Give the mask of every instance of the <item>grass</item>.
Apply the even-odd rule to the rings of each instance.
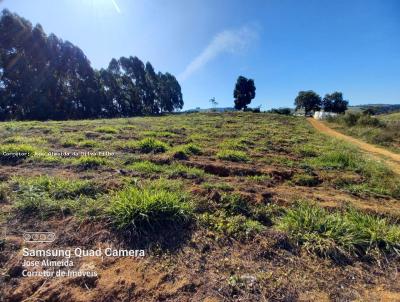
[[[204,213],[200,218],[201,223],[207,227],[217,232],[229,237],[232,237],[239,240],[246,240],[250,239],[260,232],[265,228],[260,222],[250,219],[242,215],[231,216],[224,214],[216,214]]]
[[[108,162],[105,158],[94,156],[83,156],[74,160],[74,164],[79,168],[80,168],[84,170],[92,169],[96,169],[100,167],[108,164]]]
[[[172,156],[177,159],[187,159],[192,155],[200,155],[202,152],[201,148],[198,146],[192,143],[188,143],[190,144],[182,145],[178,146],[172,149],[171,152]]]
[[[353,209],[346,209],[342,212],[330,212],[315,205],[305,202],[301,202],[288,211],[278,223],[278,228],[289,233],[292,238],[310,252],[316,253],[320,255],[334,258],[339,260],[343,257],[354,256],[370,256],[388,254],[399,255],[400,249],[400,226],[395,224],[390,223],[387,219],[359,212]]]
[[[152,153],[150,152],[157,153],[161,153],[166,152],[169,148],[167,144],[163,142],[150,137],[139,141],[137,146],[142,153]]]
[[[33,156],[36,152],[37,150],[33,147],[29,145],[23,144],[8,144],[10,145],[6,145],[0,146],[0,162],[3,163],[18,163],[18,162],[26,159],[29,157]]]
[[[100,133],[111,134],[115,134],[119,132],[118,129],[114,128],[115,127],[105,126],[101,126],[103,127],[98,127],[93,130]]]
[[[152,189],[131,187],[118,193],[112,198],[108,211],[110,217],[115,226],[119,229],[130,230],[140,234],[157,231],[166,228],[177,227],[190,221],[193,214],[192,207],[186,195],[181,192],[172,192],[162,189],[150,188]]]
[[[217,157],[220,159],[235,162],[247,162],[250,160],[246,153],[242,151],[232,150],[222,150],[217,153]]]

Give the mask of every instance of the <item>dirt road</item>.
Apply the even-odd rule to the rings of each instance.
[[[377,159],[384,160],[390,168],[398,174],[400,174],[400,155],[389,151],[385,149],[378,147],[349,136],[343,134],[330,128],[323,123],[313,118],[308,118],[308,120],[312,126],[321,132],[333,137],[341,139],[353,144],[369,154],[373,157]]]

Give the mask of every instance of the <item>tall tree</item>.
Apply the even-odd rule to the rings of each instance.
[[[239,110],[246,109],[249,104],[250,104],[252,99],[254,99],[255,95],[256,88],[254,84],[254,80],[245,78],[246,77],[240,76],[239,76],[236,83],[234,90],[233,96],[234,96],[235,109]]]
[[[344,100],[341,92],[335,92],[331,94],[326,94],[322,101],[323,107],[324,110],[328,112],[340,113],[344,113],[347,109],[348,105],[348,101]]]
[[[168,73],[164,74],[155,72],[153,67],[149,62],[144,65],[142,61],[136,57],[122,57],[118,60],[112,59],[107,69],[94,70],[82,50],[68,41],[64,41],[52,34],[47,36],[40,25],[32,26],[30,22],[4,9],[0,17],[0,119],[68,119],[125,116],[131,116],[145,114],[155,114],[161,112],[170,112],[182,108],[183,104],[181,89],[175,77]]]
[[[316,111],[321,109],[322,103],[321,98],[318,94],[311,90],[307,91],[300,91],[298,95],[295,100],[295,103],[296,109],[304,109],[306,115],[310,113],[312,111]]]

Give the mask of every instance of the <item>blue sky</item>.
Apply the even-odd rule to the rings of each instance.
[[[52,33],[79,46],[86,54],[95,68],[106,67],[112,57],[136,55],[144,61],[150,61],[157,70],[168,71],[177,76],[182,87],[186,109],[197,107],[210,107],[209,99],[215,97],[220,106],[233,106],[233,88],[237,77],[241,75],[255,79],[256,87],[256,97],[251,104],[264,108],[291,106],[298,91],[311,89],[322,95],[338,90],[342,91],[351,104],[380,103],[400,103],[400,1],[394,0],[259,0],[239,1],[231,0],[34,0],[2,0],[0,8],[7,8],[28,19],[33,23],[41,23],[47,33]]]

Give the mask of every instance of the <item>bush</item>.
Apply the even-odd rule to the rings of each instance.
[[[163,142],[150,137],[139,141],[138,146],[141,152],[146,153],[151,153],[149,152],[158,153],[162,153],[168,150],[168,145]]]
[[[112,199],[109,207],[108,212],[113,222],[118,229],[125,230],[133,230],[136,234],[141,234],[149,232],[155,232],[164,228],[168,228],[181,225],[187,223],[192,218],[192,207],[188,201],[186,196],[180,192],[170,192],[165,190],[155,189],[149,189],[129,188],[116,194]]]
[[[361,116],[361,114],[354,113],[348,112],[350,113],[346,113],[342,118],[343,122],[349,127],[355,126],[356,125],[358,121]]]
[[[383,127],[386,125],[378,119],[370,116],[371,115],[363,115],[358,119],[357,123],[358,125],[374,127]]]
[[[400,226],[389,223],[387,219],[359,212],[353,209],[346,209],[342,212],[330,212],[317,206],[304,202],[300,202],[293,208],[288,210],[281,220],[278,223],[278,228],[287,232],[299,244],[309,251],[320,255],[339,259],[344,256],[363,256],[368,255],[373,256],[377,254],[398,254],[400,247]]]
[[[245,152],[233,150],[223,150],[217,153],[217,158],[234,162],[246,162],[250,160],[248,156],[247,156]]]

